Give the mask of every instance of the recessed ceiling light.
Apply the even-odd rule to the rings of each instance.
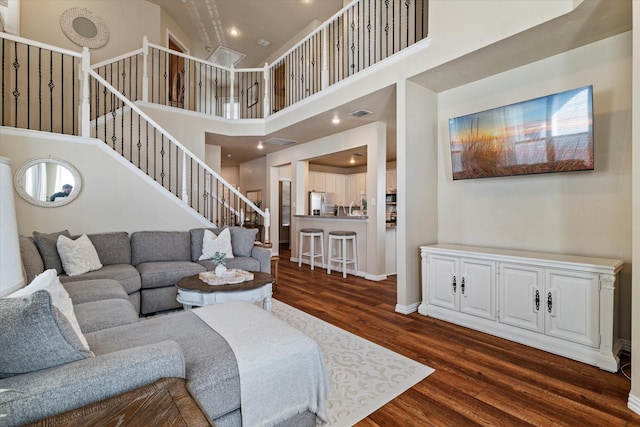
[[[257,146],[258,149],[262,150],[264,147],[262,143],[262,141],[259,141],[258,145]]]
[[[229,152],[226,156],[227,158],[231,158],[232,156]]]
[[[340,120],[337,116],[333,118],[332,121],[333,124],[337,124],[340,123]]]
[[[229,31],[229,33],[233,36],[237,36],[239,35],[239,31],[235,28],[231,28]]]
[[[350,160],[350,163],[353,164],[355,163],[355,160],[353,156],[352,156]]]

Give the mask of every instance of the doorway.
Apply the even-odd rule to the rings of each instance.
[[[185,58],[177,55],[169,55],[168,60],[168,76],[167,101],[169,106],[180,108],[184,108],[186,81]],[[181,53],[186,54],[185,50],[170,35],[168,42],[168,49]]]
[[[290,249],[290,237],[291,215],[291,180],[279,180],[279,222],[278,220],[279,227],[279,242],[280,246],[285,245]]]

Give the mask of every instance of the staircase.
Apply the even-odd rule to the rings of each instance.
[[[244,225],[246,217],[258,217],[264,228],[264,242],[269,243],[270,212],[255,205],[140,109],[136,102],[149,102],[231,120],[264,119],[378,63],[427,37],[428,0],[354,0],[308,36],[271,64],[255,69],[226,68],[152,44],[144,37],[140,49],[92,66],[87,47],[80,53],[6,34],[0,32],[0,54],[2,58],[0,125],[19,128],[98,138],[184,203],[216,226]]]
[[[0,116],[2,126],[98,138],[184,203],[186,207],[194,210],[216,227],[237,225],[245,226],[245,216],[259,217],[264,229],[264,243],[269,243],[270,214],[268,209],[262,210],[231,185],[146,114],[137,106],[90,67],[89,49],[85,48],[81,54],[0,32],[2,64],[2,100]]]

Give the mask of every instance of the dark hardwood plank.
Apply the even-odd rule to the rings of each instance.
[[[415,313],[404,315],[395,312],[396,296],[396,278],[374,282],[350,275],[344,280],[339,272],[326,275],[326,270],[317,268],[313,271],[306,265],[299,267],[291,262],[287,248],[280,248],[279,279],[274,289],[274,298],[435,369],[434,373],[360,422],[360,427],[393,426],[465,426],[472,425],[495,426],[640,426],[640,417],[626,407],[631,382],[620,372],[613,374],[582,363]]]

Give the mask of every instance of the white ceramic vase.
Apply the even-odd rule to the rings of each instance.
[[[220,264],[215,267],[215,273],[217,277],[223,277],[224,274],[227,270],[226,266],[222,264]]]

